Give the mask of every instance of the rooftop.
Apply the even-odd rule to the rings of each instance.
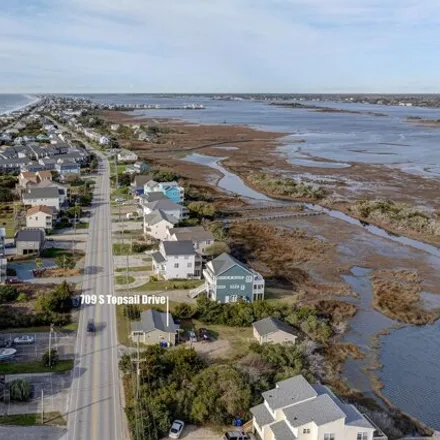
[[[141,313],[141,321],[134,321],[131,326],[132,331],[143,331],[147,333],[157,329],[165,332],[174,333],[178,330],[179,326],[177,326],[174,322],[172,315],[168,312],[168,319],[169,321],[167,326],[167,314],[153,309],[149,309]]]
[[[165,255],[196,255],[192,241],[188,240],[183,240],[181,241],[163,241],[162,243]]]
[[[192,227],[185,227],[171,228],[169,231],[170,236],[176,235],[177,240],[190,240],[194,241],[201,240],[214,240],[214,236],[210,231],[206,231],[203,226],[194,226]]]
[[[42,241],[44,238],[44,233],[45,232],[40,229],[24,229],[18,232],[17,232],[15,237],[16,241]]]
[[[55,210],[53,209],[55,208],[43,205],[37,205],[27,210],[26,215],[29,216],[35,214],[39,212],[42,212],[49,215],[53,215]]]
[[[164,220],[168,221],[170,223],[175,224],[179,221],[174,216],[170,215],[169,215],[161,210],[156,210],[144,216],[144,222],[149,225],[154,225]]]
[[[253,326],[261,336],[268,335],[275,332],[279,330],[295,335],[298,334],[293,327],[275,318],[269,317],[264,319],[257,321],[252,324]]]
[[[23,198],[24,200],[37,198],[57,198],[59,197],[59,193],[58,188],[54,187],[49,187],[45,188],[31,188],[28,193],[23,193]]]

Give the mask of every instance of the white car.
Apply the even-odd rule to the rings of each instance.
[[[26,335],[22,335],[24,336],[21,336],[14,338],[14,344],[31,344],[35,342],[34,337]]]
[[[183,421],[178,420],[174,420],[174,421],[170,429],[169,436],[169,438],[176,439],[178,439],[180,436],[183,430],[185,425]]]

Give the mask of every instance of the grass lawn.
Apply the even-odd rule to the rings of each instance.
[[[130,289],[128,290],[131,292],[157,291],[165,290],[188,289],[192,289],[199,286],[204,282],[201,280],[182,280],[180,281],[150,281],[136,288]]]
[[[74,365],[74,360],[59,360],[53,368],[44,367],[40,359],[39,361],[17,362],[4,362],[0,363],[0,375],[11,374],[26,374],[39,373],[52,372],[63,373],[72,370]]]
[[[124,285],[125,284],[130,284],[134,282],[135,280],[136,279],[132,276],[128,276],[128,281],[127,278],[125,275],[119,275],[121,276],[116,276],[115,279],[116,284]]]
[[[131,244],[129,243],[122,243],[124,244],[118,243],[114,243],[113,246],[113,255],[117,255],[115,256],[122,255],[132,255],[134,254],[131,248]]]
[[[15,233],[15,225],[12,212],[10,216],[0,217],[0,226],[5,227],[6,231],[6,238],[13,238]]]
[[[0,416],[0,425],[27,426],[41,425],[41,414],[40,413],[36,414],[26,414],[10,415]],[[57,412],[48,412],[44,414],[44,425],[56,425],[63,426],[67,424],[61,413]]]
[[[129,272],[139,272],[150,271],[152,270],[152,266],[151,264],[149,265],[134,267],[130,267],[128,268]],[[126,270],[126,268],[124,268],[120,267],[122,268],[117,268],[116,267],[115,272],[125,272]]]
[[[89,227],[89,222],[81,222],[83,223],[78,223],[76,226],[77,229],[88,229]]]
[[[114,163],[112,160],[108,160],[110,161],[110,172],[111,176],[115,176],[116,174],[116,169],[118,174],[118,175],[123,174],[126,169],[126,165],[122,164],[118,164],[116,168]]]
[[[50,328],[49,326],[40,326],[36,327],[31,327],[15,328],[5,329],[0,331],[0,334],[19,333],[23,333],[28,334],[49,332]],[[64,331],[68,332],[71,331],[76,331],[78,327],[78,322],[73,322],[60,327],[55,327],[55,330],[63,332]]]

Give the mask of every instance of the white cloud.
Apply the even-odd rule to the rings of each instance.
[[[23,14],[19,11],[5,11],[0,18],[0,89],[42,89],[43,85],[59,91],[88,87],[99,91],[128,89],[127,83],[139,91],[192,91],[289,90],[331,88],[401,87],[424,79],[426,73],[414,71],[401,72],[401,64],[416,55],[420,57],[439,48],[439,31],[433,26],[439,21],[440,3],[432,0],[295,0],[184,0],[43,0],[38,13]],[[379,71],[386,64],[387,71]]]

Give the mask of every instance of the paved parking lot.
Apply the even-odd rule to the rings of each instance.
[[[32,386],[32,398],[26,403],[11,402],[7,405],[0,403],[0,409],[1,414],[29,414],[41,412],[42,402],[41,396],[43,390],[44,402],[44,412],[54,412],[58,411],[63,414],[67,412],[68,408],[69,390],[72,380],[72,371],[65,373],[50,373],[11,375],[6,375],[6,382],[9,383],[17,379],[24,379],[30,382]]]
[[[40,427],[8,427],[2,426],[0,433],[0,440],[12,440],[16,439],[25,440],[63,440],[67,438],[66,432],[66,428],[61,428],[48,426]]]
[[[12,346],[18,351],[14,360],[16,362],[23,361],[40,360],[45,352],[48,350],[49,344],[49,332],[45,333],[39,332],[37,333],[30,333],[29,336],[33,336],[35,340],[34,344],[16,345]],[[51,347],[57,350],[60,358],[72,358],[74,354],[75,338],[75,334],[62,333],[58,332],[54,332],[52,336]],[[15,337],[24,335],[19,333],[5,334],[4,333],[0,335],[7,340],[13,340]]]

